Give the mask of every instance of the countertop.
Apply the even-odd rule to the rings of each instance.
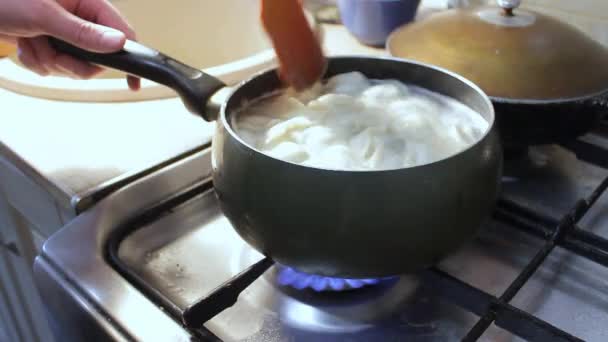
[[[26,165],[45,177],[70,197],[83,194],[116,177],[138,170],[144,169],[197,148],[209,142],[215,125],[190,114],[178,98],[133,102],[109,103],[86,103],[55,101],[25,96],[0,89],[0,97],[3,109],[0,113],[0,142],[21,158]],[[322,25],[325,49],[329,55],[350,54],[384,55],[384,50],[362,46],[340,25]]]
[[[27,211],[38,211],[59,212],[60,220],[51,220],[41,216],[40,225],[61,225],[86,208],[98,197],[148,172],[207,146],[216,126],[188,113],[178,98],[136,102],[104,103],[86,103],[57,101],[26,96],[0,89],[0,164],[5,166],[0,172],[8,199],[14,198],[28,208],[23,209],[24,216],[29,216]],[[353,54],[384,55],[384,50],[360,45],[341,25],[325,25],[321,26],[325,51],[329,55]],[[53,208],[44,209],[45,202],[52,202]],[[35,190],[23,191],[24,186]]]
[[[42,225],[60,226],[86,208],[106,193],[148,172],[207,146],[213,133],[214,125],[188,113],[178,98],[136,102],[110,103],[85,103],[56,101],[20,95],[0,88],[0,167],[0,175],[7,197],[21,202],[23,216],[38,215]],[[321,28],[325,51],[329,55],[386,55],[385,50],[361,45],[343,26],[323,24]],[[589,24],[577,25],[591,33],[604,32],[605,21],[600,25],[585,16],[581,21]],[[442,6],[443,0],[425,0],[418,17],[425,15]],[[50,220],[39,212],[59,213],[60,220]],[[48,202],[53,202],[53,208],[45,207]],[[594,34],[602,41],[605,36]]]

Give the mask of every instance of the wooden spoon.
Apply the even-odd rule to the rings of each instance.
[[[279,75],[283,82],[299,91],[310,87],[321,78],[325,71],[326,63],[321,47],[306,18],[300,0],[261,0],[261,20],[264,28],[271,40],[279,63]]]

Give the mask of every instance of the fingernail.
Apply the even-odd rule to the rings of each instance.
[[[108,30],[103,32],[103,34],[101,38],[101,43],[105,46],[113,48],[120,49],[124,43],[125,37],[125,35],[121,32],[117,30]]]

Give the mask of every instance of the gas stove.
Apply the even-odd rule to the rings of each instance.
[[[222,341],[519,341],[608,341],[608,217],[608,195],[602,195],[608,186],[608,122],[604,122],[592,133],[569,143],[531,148],[506,160],[501,195],[495,210],[477,238],[434,267],[421,273],[383,279],[336,279],[301,273],[265,258],[240,239],[218,207],[210,177],[210,150],[201,151],[154,173],[114,193],[57,233],[46,243],[35,264],[36,279],[48,310],[53,329],[61,340]]]

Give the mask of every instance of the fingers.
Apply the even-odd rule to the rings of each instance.
[[[95,52],[104,53],[114,52],[119,50],[123,47],[127,37],[121,32],[117,30],[89,22],[87,22],[70,14],[65,14],[69,19],[62,23],[57,23],[55,28],[52,23],[48,33],[57,37],[83,49]]]
[[[36,56],[37,60],[44,69],[49,72],[56,72],[58,71],[55,65],[55,59],[57,55],[56,51],[50,46],[46,37],[35,37],[37,38],[25,39],[24,38],[24,42],[27,42],[32,49],[35,56]]]
[[[94,52],[105,53],[114,52],[120,50],[123,46],[126,39],[126,35],[120,31],[109,27],[93,23],[80,18],[66,10],[58,4],[53,2],[49,7],[50,11],[53,12],[42,18],[39,24],[43,32],[56,37],[81,48]]]
[[[96,12],[97,14],[96,21],[98,24],[114,28],[121,31],[126,35],[127,39],[135,40],[136,36],[135,32],[126,19],[109,1],[104,0],[99,2],[99,6]]]
[[[127,39],[135,40],[136,36],[134,31],[127,21],[115,7],[109,2],[104,0],[97,10],[97,21],[99,24],[115,28],[125,33]],[[139,78],[132,76],[127,76],[127,84],[131,90],[136,91],[140,89],[141,85],[141,81]]]
[[[23,38],[18,38],[18,57],[21,63],[25,65],[26,67],[40,75],[45,76],[49,74],[49,72],[43,65],[39,59],[29,39]]]
[[[127,76],[127,81],[128,85],[131,90],[136,91],[140,89],[141,87],[141,81],[139,78],[132,76]]]
[[[37,37],[35,38],[21,38],[18,40],[19,54],[19,60],[27,67],[38,74],[44,76],[48,75],[52,72],[64,74],[73,78],[83,79],[87,79],[92,77],[99,73],[102,69],[98,67],[64,54],[59,54],[49,45],[48,40],[44,37]]]
[[[134,30],[130,26],[127,21],[120,13],[116,8],[107,1],[103,1],[104,5],[99,8],[97,19],[97,23],[118,29],[125,33],[126,37],[129,39],[135,40],[136,38]],[[141,85],[141,81],[139,78],[132,76],[127,76],[127,83],[130,89],[134,91],[140,90]]]
[[[79,47],[91,51],[101,53],[108,53],[120,50],[124,45],[126,39],[135,39],[135,33],[121,14],[106,0],[98,0],[94,1],[80,0],[77,6],[67,6],[67,2],[62,5],[69,8],[69,12],[56,1],[45,2],[47,15],[37,17],[37,24],[42,34],[53,36]],[[41,75],[47,75],[51,72],[59,72],[75,78],[91,78],[103,69],[64,54],[57,53],[49,44],[47,38],[41,37],[28,39],[23,39],[20,45],[20,59],[24,65]],[[130,89],[137,91],[140,87],[140,81],[137,77],[129,76],[127,82]]]
[[[96,66],[82,61],[67,55],[63,54],[59,54],[56,58],[56,66],[59,71],[64,74],[73,78],[84,79],[88,79],[93,77],[101,72],[102,68]]]
[[[136,36],[134,31],[128,22],[114,6],[108,0],[91,1],[81,0],[80,4],[76,10],[76,15],[101,25],[117,29],[124,33],[127,39],[135,40]],[[127,83],[129,88],[134,91],[139,90],[141,86],[141,82],[139,78],[132,76],[127,76]],[[120,48],[125,44],[122,41]]]

